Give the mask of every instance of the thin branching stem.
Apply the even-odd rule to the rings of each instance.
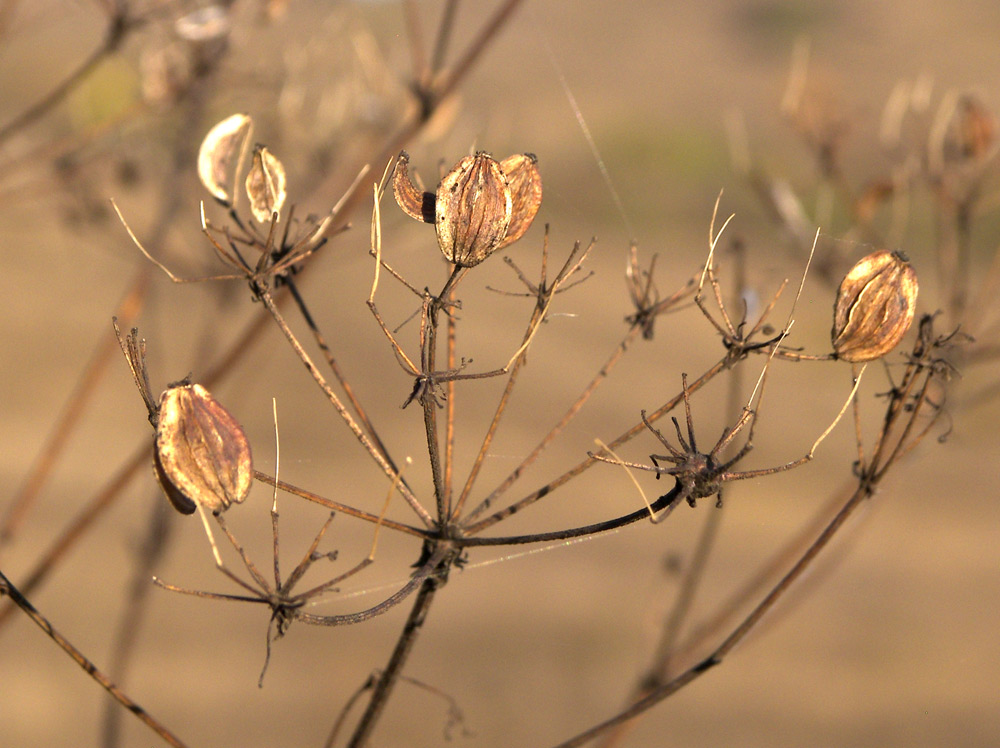
[[[560,419],[511,473],[486,497],[468,514],[467,519],[470,522],[490,508],[538,458],[541,454],[558,436],[578,413],[626,352],[642,329],[641,322],[632,325],[589,383]]]
[[[394,479],[398,473],[363,431],[345,407],[289,327],[266,289],[257,287],[257,296],[265,306],[300,359],[305,365],[314,380],[353,434],[389,478]],[[397,482],[398,489],[403,498],[428,528],[435,524],[433,519],[422,506],[409,488],[401,482]]]
[[[477,535],[486,529],[529,506],[585,471],[600,461],[593,457],[588,457],[571,469],[514,503],[496,512],[473,524],[464,527],[464,531],[467,536]],[[689,394],[697,391],[727,367],[728,359],[724,358],[711,367],[697,379],[690,383],[688,389]],[[646,416],[651,424],[675,408],[683,399],[684,394],[680,393]],[[606,444],[609,448],[614,449],[646,430],[646,425],[640,422]]]
[[[386,528],[398,531],[424,539],[432,536],[427,530],[411,526],[388,519],[380,519],[379,516],[327,498],[293,485],[283,480],[275,480],[275,478],[255,469],[254,474],[255,479],[270,486],[276,486],[280,490],[341,513],[372,523],[379,523]]]
[[[331,349],[326,341],[293,280],[286,277],[285,282],[304,320],[310,329],[316,342],[323,354],[327,364],[344,393],[359,421],[375,446],[381,453],[394,472],[398,473],[399,469],[371,421],[365,409],[357,397],[353,388],[341,370]]]

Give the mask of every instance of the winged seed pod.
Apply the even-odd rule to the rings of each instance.
[[[511,191],[512,205],[511,220],[506,236],[499,246],[503,248],[516,241],[527,231],[539,209],[542,197],[542,189],[540,173],[537,167],[537,157],[533,154],[518,154],[509,157],[500,162],[501,169],[507,177]]]
[[[154,471],[170,502],[181,513],[192,514],[198,505],[217,513],[226,510],[231,504],[243,502],[249,493],[253,478],[251,449],[243,429],[231,414],[200,384],[182,384],[167,389],[160,397],[154,456]]]
[[[234,114],[216,124],[205,137],[200,147],[198,157],[198,174],[203,185],[214,197],[226,206],[232,206],[235,196],[235,186],[246,156],[253,127],[252,119],[246,114]]]
[[[912,323],[918,292],[918,284],[915,272],[903,254],[886,250],[881,250],[864,257],[849,271],[841,283],[835,304],[832,342],[837,358],[852,362],[865,362],[884,356],[900,342]]]
[[[251,203],[251,210],[256,220],[261,223],[270,222],[274,212],[279,214],[286,197],[286,176],[282,163],[261,144],[254,147],[252,164],[246,179],[246,190]]]
[[[435,227],[440,249],[450,262],[463,267],[471,267],[483,261],[498,248],[505,237],[511,221],[512,201],[509,183],[498,162],[484,151],[462,159],[442,180],[437,189],[435,203]]]
[[[481,262],[498,248],[507,246],[521,237],[530,226],[539,208],[542,194],[541,179],[534,154],[513,155],[499,163],[484,151],[462,159],[442,180],[435,193],[426,192],[414,185],[409,175],[409,156],[405,151],[400,154],[393,179],[393,189],[396,200],[405,213],[415,219],[435,224],[439,246],[447,259],[458,266],[471,267]]]

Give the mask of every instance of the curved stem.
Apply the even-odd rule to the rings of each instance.
[[[588,457],[577,465],[535,491],[516,502],[475,523],[464,528],[467,535],[475,535],[532,504],[587,470],[599,461],[592,457]],[[728,360],[724,358],[709,369],[696,380],[690,383],[687,390],[690,396],[727,367]],[[665,403],[658,409],[647,415],[647,421],[653,423],[678,405],[683,400],[683,394],[678,394]],[[627,442],[646,429],[646,425],[640,422],[607,444],[611,450]]]
[[[300,613],[295,614],[296,619],[312,625],[333,626],[350,625],[363,622],[380,615],[404,600],[420,587],[422,596],[426,586],[440,586],[444,577],[441,567],[447,565],[446,558],[455,551],[443,546],[438,548],[416,574],[398,591],[373,607],[354,613],[328,616]],[[419,598],[414,607],[420,606]]]
[[[674,508],[681,498],[680,484],[676,484],[672,489],[648,506],[617,518],[580,527],[556,531],[518,536],[458,538],[454,540],[455,544],[461,547],[527,544],[535,542],[551,542],[598,534],[620,528],[652,516],[662,511],[665,513],[655,520],[659,523]]]

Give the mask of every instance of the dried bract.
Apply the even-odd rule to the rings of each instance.
[[[198,505],[217,513],[225,510],[233,503],[241,503],[248,495],[253,478],[251,449],[242,427],[226,409],[222,407],[204,387],[198,384],[183,384],[168,388],[160,397],[154,460],[154,470],[168,498],[176,509],[185,514],[193,513]]]
[[[253,125],[250,116],[243,114],[235,114],[216,124],[208,133],[200,146],[198,158],[198,173],[203,185],[215,198],[225,205],[230,206],[233,202],[236,182],[246,155]]]
[[[506,247],[521,238],[531,225],[539,209],[542,197],[542,188],[540,172],[537,167],[537,157],[533,154],[517,154],[504,159],[500,165],[508,180],[511,192],[512,205],[511,220],[506,236],[499,247]]]
[[[398,158],[393,177],[393,191],[397,203],[405,213],[415,219],[428,223],[435,223],[435,194],[420,190],[412,181],[409,175],[409,155],[403,150]]]
[[[481,152],[462,159],[442,180],[436,192],[435,209],[435,226],[440,249],[450,262],[463,267],[471,267],[483,261],[500,246],[507,234],[512,214],[512,199],[508,180],[499,163],[488,154]]]
[[[284,168],[280,161],[263,146],[257,145],[254,150],[253,161],[246,180],[246,188],[251,204],[251,210],[256,220],[263,223],[271,220],[273,213],[279,213],[286,197],[286,178]]]
[[[834,309],[834,321],[832,331],[832,342],[837,358],[853,362],[863,362],[876,359],[890,352],[901,340],[909,328],[914,318],[918,287],[915,271],[901,253],[880,250],[865,257],[850,270],[840,285]]]

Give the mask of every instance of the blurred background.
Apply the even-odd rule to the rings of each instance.
[[[8,520],[62,414],[76,401],[83,410],[30,510],[0,546],[0,569],[18,585],[150,436],[146,414],[113,338],[110,317],[148,275],[137,321],[147,345],[154,393],[184,376],[205,377],[260,311],[240,282],[173,284],[143,259],[109,208],[112,196],[146,247],[181,276],[223,273],[200,229],[195,153],[209,127],[235,111],[252,114],[259,139],[284,161],[297,219],[328,212],[371,158],[370,184],[389,162],[381,152],[413,113],[413,16],[427,55],[446,4],[437,2],[234,3],[221,50],[206,17],[192,29],[176,23],[200,5],[154,1],[131,8],[142,21],[56,105],[23,127],[7,129],[101,47],[109,25],[104,2],[0,2],[0,284],[2,340],[1,511]],[[745,247],[746,299],[758,311],[786,277],[797,287],[805,257],[768,210],[750,175],[784,181],[827,237],[818,251],[840,273],[874,248],[819,177],[809,125],[833,127],[842,179],[858,193],[900,164],[885,136],[886,102],[907,91],[915,119],[930,123],[947,97],[970,92],[990,111],[998,106],[1000,6],[989,2],[658,2],[523,2],[426,126],[404,144],[426,184],[472,149],[537,154],[544,183],[542,210],[527,236],[504,252],[534,279],[547,223],[551,266],[559,266],[575,242],[597,241],[585,267],[593,276],[561,298],[539,333],[473,499],[482,498],[563,413],[621,340],[631,309],[623,277],[631,241],[646,264],[655,253],[657,288],[666,296],[701,271],[716,197],[729,239]],[[624,744],[638,746],[988,746],[1000,735],[996,620],[1000,597],[996,363],[962,367],[939,426],[893,474],[805,580],[724,663],[640,719]],[[590,541],[527,550],[473,551],[438,596],[411,659],[400,683],[372,745],[552,745],[615,713],[646,666],[713,500],[655,527],[645,522]],[[216,570],[199,521],[170,512],[145,465],[28,597],[99,668],[112,670],[129,637],[132,654],[120,679],[127,692],[192,746],[320,746],[350,695],[387,660],[408,605],[365,625],[331,629],[295,624],[276,642],[260,689],[269,614],[263,606],[191,598],[151,587],[150,575],[197,590],[241,591]],[[248,430],[259,470],[275,469],[272,398],[276,399],[283,480],[376,513],[389,489],[271,325],[245,347],[239,362],[212,390]],[[400,408],[412,386],[368,312],[370,186],[345,231],[312,257],[299,288],[394,455],[414,457],[410,483],[430,498],[420,411]],[[728,487],[719,534],[689,625],[703,620],[827,505],[850,489],[855,437],[843,423],[802,469]],[[565,433],[509,495],[516,500],[582,459],[597,437],[608,442],[679,391],[682,371],[695,378],[724,354],[718,335],[696,308],[660,317],[653,341],[639,341]],[[105,745],[107,695],[17,611],[0,625],[0,745]],[[848,365],[778,363],[771,372],[747,469],[779,465],[805,454],[851,390]],[[493,292],[524,289],[504,262],[491,258],[463,282],[460,351],[477,371],[503,366],[518,347],[532,301]],[[581,525],[633,510],[640,500],[620,469],[597,467],[501,526],[509,534]],[[382,532],[374,563],[309,612],[332,614],[369,606],[406,582],[416,543]],[[410,220],[387,199],[382,206],[383,255],[417,287],[439,288],[446,275],[430,228]],[[921,277],[921,313],[947,306],[936,276],[935,248],[944,241],[928,197],[916,195],[897,238]],[[735,419],[763,364],[753,358],[693,397],[694,423],[704,449]],[[470,382],[458,391],[457,475],[463,481],[503,382]],[[826,354],[834,289],[818,274],[804,284],[792,343]],[[260,485],[228,520],[265,575],[271,566],[270,492]],[[320,547],[340,555],[309,573],[315,584],[352,566],[371,550],[372,528],[339,515]],[[280,496],[282,568],[293,569],[327,514],[322,508]],[[973,278],[983,277],[1000,241],[995,182],[987,179],[971,233]],[[498,5],[459,2],[445,64],[454,64]],[[390,326],[402,325],[419,304],[383,276],[377,301]],[[860,395],[873,430],[894,368],[871,366]],[[118,708],[120,746],[157,745],[156,736]],[[806,71],[808,112],[783,110],[792,71]],[[641,461],[663,448],[649,434],[633,441],[621,456]],[[84,404],[74,394],[102,346],[104,365]],[[733,258],[719,258],[724,293],[735,293]],[[417,350],[414,320],[397,333],[411,355]],[[153,526],[164,541],[161,554],[142,555]],[[790,311],[786,292],[771,319],[780,328]],[[412,522],[412,513],[394,499],[389,516]],[[650,497],[670,486],[639,476]],[[454,700],[464,719],[456,725],[442,694]],[[147,597],[142,613],[129,617],[134,595]],[[221,225],[226,214],[213,203],[205,211]],[[975,313],[996,314],[994,297]]]

